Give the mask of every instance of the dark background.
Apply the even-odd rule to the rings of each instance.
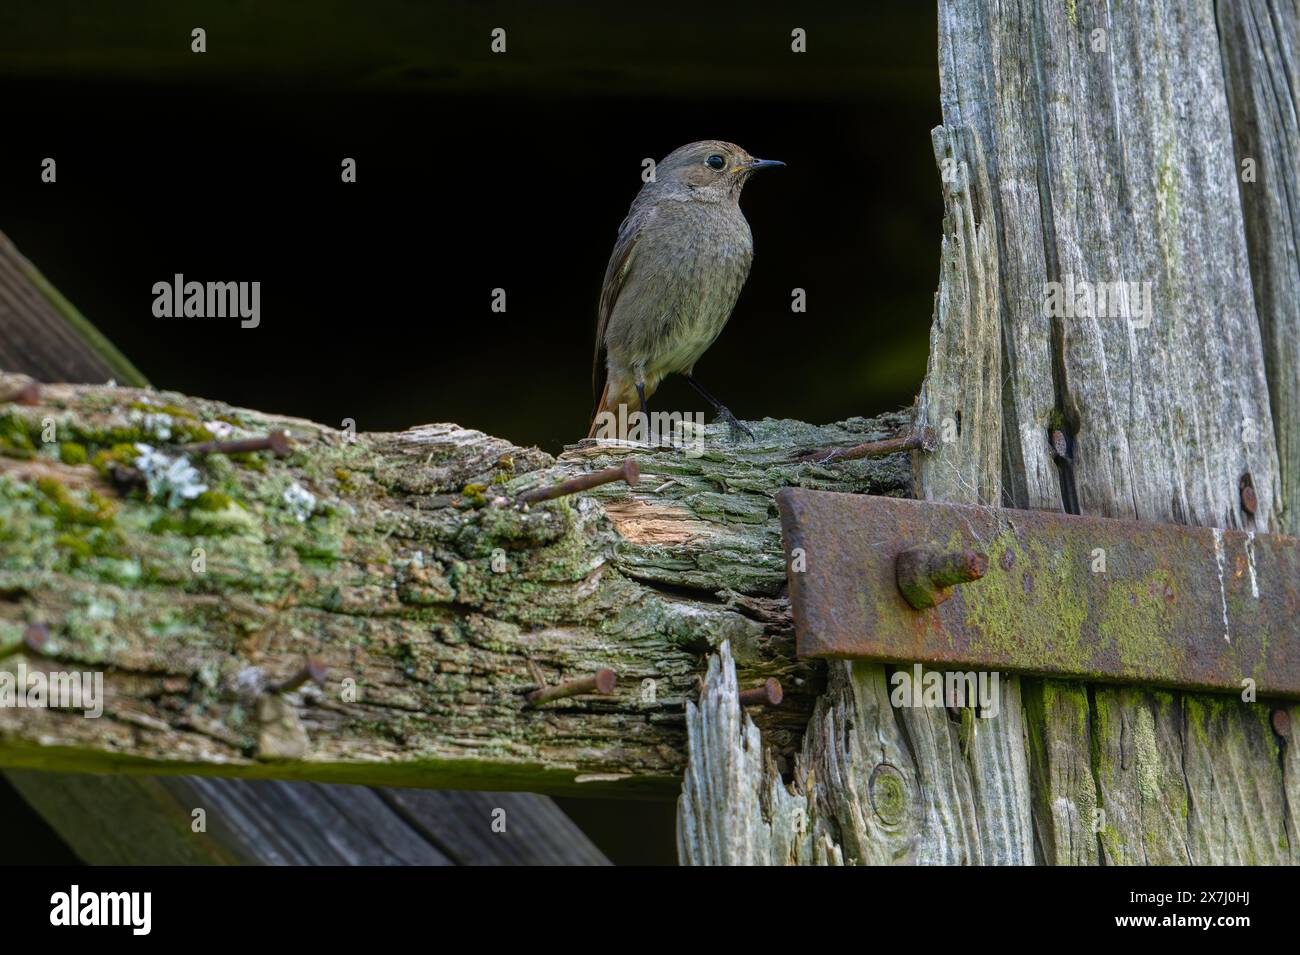
[[[595,304],[616,229],[640,185],[641,161],[697,139],[719,137],[789,166],[752,179],[742,200],[757,246],[753,271],[729,326],[697,368],[698,376],[743,419],[770,416],[825,421],[909,404],[923,375],[937,269],[941,204],[928,130],[939,122],[934,9],[927,3],[760,4],[411,3],[394,0],[208,4],[8,1],[0,13],[0,92],[7,116],[0,168],[0,229],[156,385],[335,424],[352,417],[360,430],[398,429],[422,422],[451,421],[555,452],[587,433]],[[157,319],[151,286],[179,272],[196,281],[261,281],[261,327],[246,330],[234,319]],[[616,859],[672,858],[671,804],[643,807],[647,822],[629,825],[631,805],[564,804]],[[651,403],[659,409],[701,410],[681,380],[669,380]],[[40,183],[40,162],[47,155],[58,161],[58,184]],[[190,53],[190,29],[207,29],[208,53]],[[339,181],[344,156],[358,160],[358,183]],[[492,28],[507,29],[507,53],[489,52]],[[808,53],[789,51],[793,28],[807,30]],[[490,312],[491,290],[506,289],[508,312]],[[807,313],[789,310],[794,287],[807,290]]]

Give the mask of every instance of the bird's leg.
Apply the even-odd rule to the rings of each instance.
[[[744,433],[751,441],[755,440],[753,432],[737,420],[730,410],[712,395],[689,373],[683,376],[686,380],[698,394],[711,404],[718,416],[718,420],[726,422],[733,438],[737,437],[738,433]]]
[[[650,420],[645,390],[645,383],[643,378],[638,378],[635,387],[638,395],[641,418],[639,423],[636,427],[642,435],[642,440],[650,444],[656,443],[652,440],[650,425]]]

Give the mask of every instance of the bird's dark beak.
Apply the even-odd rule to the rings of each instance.
[[[736,172],[744,170],[755,171],[760,169],[786,166],[784,162],[776,160],[758,159],[754,159],[750,161],[739,165],[732,172]]]

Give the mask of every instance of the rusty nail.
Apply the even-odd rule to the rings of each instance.
[[[553,499],[589,489],[623,479],[629,486],[634,486],[640,479],[639,466],[634,459],[628,458],[621,465],[586,474],[546,487],[533,489],[523,493],[518,499],[518,504],[525,505]]]
[[[526,694],[525,698],[530,705],[537,705],[567,697],[590,694],[609,695],[613,693],[616,682],[616,674],[611,669],[600,669],[595,674],[548,687],[542,687]]]
[[[281,693],[290,692],[297,689],[309,681],[313,682],[320,686],[324,686],[326,677],[324,665],[314,658],[308,657],[302,668],[286,680],[270,685],[267,689],[273,693]]]
[[[951,588],[957,584],[974,581],[983,577],[987,570],[988,560],[986,555],[977,551],[947,552],[925,547],[911,549],[899,554],[896,560],[896,579],[900,592],[915,609],[924,609],[938,605],[951,597]]]
[[[909,450],[933,451],[937,444],[936,434],[932,428],[926,426],[913,434],[865,443],[846,449],[832,449],[815,452],[804,456],[804,460],[824,463],[878,457]]]
[[[1251,474],[1248,472],[1243,474],[1239,482],[1240,498],[1243,509],[1249,514],[1255,515],[1258,505],[1256,492],[1253,486],[1253,479]]]
[[[49,637],[49,628],[43,624],[30,624],[25,628],[23,640],[25,646],[32,652],[39,653],[43,651]]]
[[[783,690],[779,681],[775,678],[768,677],[761,686],[741,691],[738,695],[740,707],[759,705],[774,707],[779,705],[783,699]]]
[[[197,444],[185,445],[184,450],[190,453],[201,454],[221,453],[226,454],[234,454],[270,450],[277,457],[282,457],[290,451],[291,437],[284,430],[276,430],[263,437],[226,441],[216,440]]]
[[[31,381],[4,396],[1,400],[27,406],[34,406],[39,404],[41,391],[39,382]]]
[[[1291,726],[1290,715],[1288,711],[1284,709],[1279,708],[1273,710],[1271,714],[1271,722],[1275,733],[1280,737],[1289,739]]]

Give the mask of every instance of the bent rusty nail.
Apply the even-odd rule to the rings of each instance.
[[[532,489],[520,495],[516,502],[520,505],[528,505],[591,489],[598,486],[620,480],[624,481],[630,486],[634,486],[640,479],[639,466],[633,458],[627,458],[621,465],[586,474],[546,487]]]

